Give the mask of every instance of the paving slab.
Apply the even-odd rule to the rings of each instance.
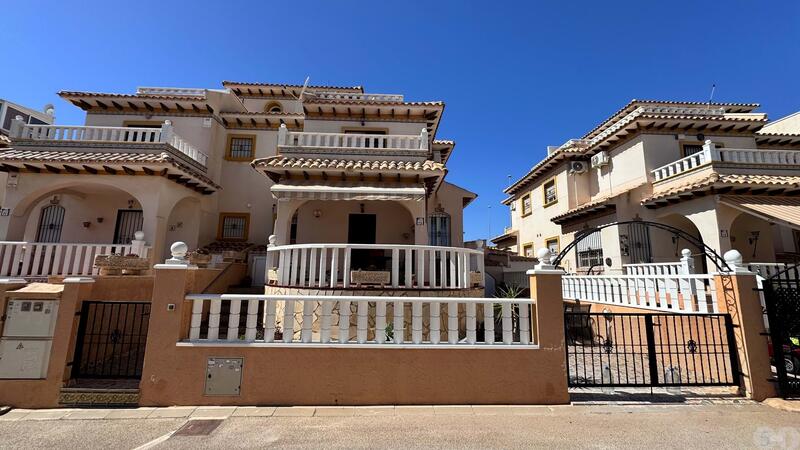
[[[74,410],[70,409],[53,409],[51,410],[38,410],[32,411],[24,418],[27,420],[57,420],[62,418]]]
[[[112,411],[107,409],[85,409],[79,410],[72,411],[66,414],[62,419],[67,420],[96,420],[103,419]]]
[[[765,405],[785,411],[794,412],[800,412],[800,400],[787,400],[780,398],[769,398],[763,401],[764,406]],[[0,416],[0,420],[3,418]]]
[[[197,407],[168,407],[164,408],[156,408],[150,415],[146,416],[151,419],[154,418],[185,418],[190,416],[194,411]]]
[[[395,415],[400,415],[404,416],[409,415],[434,415],[434,407],[429,405],[427,406],[395,406]]]
[[[473,411],[471,406],[465,405],[452,405],[454,406],[446,405],[434,405],[433,407],[435,415],[473,415]]]
[[[232,415],[237,408],[235,407],[197,407],[193,413],[191,414],[190,419],[226,419]]]
[[[105,419],[136,419],[147,418],[152,413],[156,410],[156,408],[150,407],[142,407],[144,408],[139,408],[121,409],[111,410]]]
[[[325,417],[350,417],[355,416],[355,407],[317,407],[315,411],[314,416]]]
[[[478,415],[511,415],[513,411],[512,407],[507,405],[473,405],[472,410],[473,414]]]
[[[275,407],[238,407],[231,417],[268,417],[273,415],[276,409]]]
[[[25,410],[19,409],[21,410],[12,410],[0,416],[0,421],[10,421],[19,420],[25,417],[30,414],[31,410]]]
[[[273,415],[275,417],[309,417],[313,416],[316,408],[314,407],[303,407],[299,406],[297,407],[277,407]]]
[[[355,416],[395,416],[395,406],[374,406],[372,407],[355,407]]]

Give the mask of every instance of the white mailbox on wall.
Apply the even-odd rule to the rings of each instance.
[[[7,304],[5,325],[0,340],[0,378],[37,379],[46,378],[47,371],[58,308],[58,301],[47,299],[12,299]]]

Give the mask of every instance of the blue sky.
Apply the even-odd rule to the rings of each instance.
[[[416,2],[294,1],[270,2],[211,1],[161,2],[123,2],[8,1],[2,3],[4,45],[0,97],[31,106],[55,103],[58,124],[82,123],[83,112],[55,96],[58,89],[132,93],[139,86],[219,87],[222,80],[300,83],[309,75],[314,84],[364,85],[369,92],[404,93],[409,100],[443,100],[447,105],[438,136],[458,141],[447,179],[480,195],[465,211],[465,237],[470,240],[499,234],[509,220],[507,209],[500,204],[509,175],[517,179],[545,155],[545,148],[581,135],[633,98],[707,101],[713,83],[718,101],[759,102],[773,120],[800,109],[800,2],[675,0],[667,2],[630,1],[618,2],[576,1],[547,2],[477,1]]]

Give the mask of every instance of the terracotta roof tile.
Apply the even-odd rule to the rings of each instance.
[[[140,164],[146,163],[161,164],[169,164],[194,177],[209,186],[220,189],[221,187],[204,174],[166,152],[157,153],[113,152],[56,151],[48,150],[23,150],[14,148],[0,151],[0,162],[41,163],[62,163],[87,164],[98,163],[115,164],[119,163]]]
[[[580,215],[580,213],[587,212],[593,209],[604,206],[610,206],[611,198],[601,198],[593,201],[588,202],[551,218],[554,223],[558,223],[564,220],[576,215]]]
[[[270,83],[248,82],[238,82],[225,80],[221,82],[224,87],[231,86],[275,87],[276,88],[302,88],[303,84],[280,84]],[[349,87],[343,86],[321,85],[308,85],[307,88],[314,89],[327,89],[353,91],[363,91],[363,86],[353,86]]]
[[[303,158],[275,156],[256,160],[252,162],[253,167],[265,169],[306,169],[317,170],[388,171],[442,172],[445,170],[444,165],[429,160],[413,162],[409,161],[364,160],[310,158]]]
[[[190,95],[166,95],[144,94],[127,94],[105,93],[90,92],[68,91],[60,91],[56,94],[63,98],[74,97],[91,97],[114,98],[139,99],[142,100],[181,100],[185,101],[194,100],[204,100],[206,96]]]
[[[641,203],[645,204],[677,195],[682,193],[713,186],[732,186],[743,185],[766,186],[795,186],[800,187],[800,176],[780,175],[732,174],[724,174],[712,173],[700,177],[696,177],[682,184],[660,192],[656,192],[648,198],[643,199]]]

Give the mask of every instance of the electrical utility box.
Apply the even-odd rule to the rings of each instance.
[[[219,358],[213,357],[208,358],[205,385],[205,395],[212,396],[240,396],[243,364],[243,358]]]
[[[58,301],[50,299],[12,299],[7,303],[6,319],[0,342],[0,379],[41,379],[46,378],[53,336],[58,310]]]

